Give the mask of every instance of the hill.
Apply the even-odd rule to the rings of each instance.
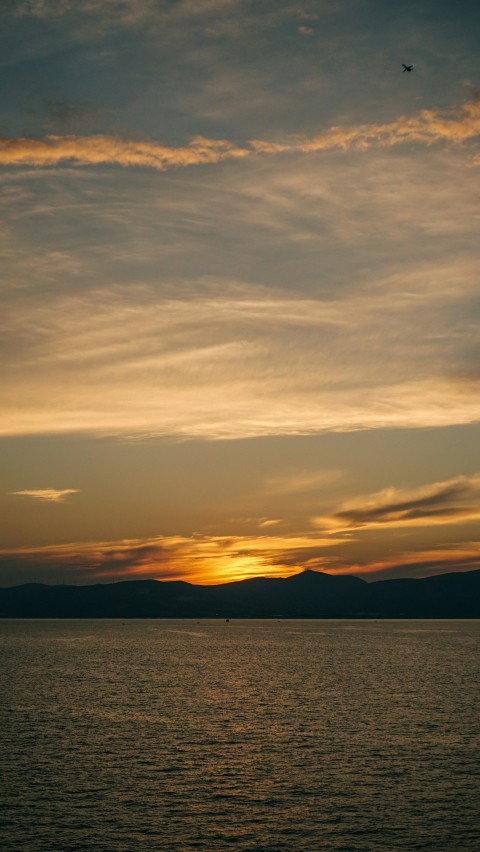
[[[422,579],[383,580],[370,583],[354,576],[336,576],[308,570],[287,578],[256,578],[212,586],[195,585],[180,581],[134,580],[114,583],[83,586],[28,584],[0,589],[0,617],[23,618],[202,618],[208,617],[233,618],[480,618],[480,571],[445,574]]]

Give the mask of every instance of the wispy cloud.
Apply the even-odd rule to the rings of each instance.
[[[476,570],[480,570],[480,541],[467,541],[453,544],[408,551],[400,552],[380,558],[368,559],[362,562],[354,560],[348,563],[340,564],[332,568],[332,573],[339,574],[352,574],[373,580],[393,579],[410,577],[415,578],[420,578],[448,573]]]
[[[290,153],[311,153],[333,150],[366,150],[374,146],[387,148],[408,143],[415,143],[425,146],[441,143],[460,145],[480,136],[480,97],[455,109],[447,111],[433,109],[425,109],[411,116],[401,116],[390,123],[332,127],[310,138],[295,138],[289,141],[252,140],[242,145],[223,139],[211,139],[200,136],[195,137],[186,145],[175,147],[167,146],[155,141],[130,140],[105,135],[85,136],[60,136],[52,135],[42,138],[0,138],[0,166],[54,166],[67,162],[82,165],[114,164],[122,166],[147,167],[162,171],[172,168],[217,163],[226,160],[244,158],[255,155],[276,155]]]
[[[480,418],[479,378],[467,355],[477,341],[478,328],[471,322],[467,333],[463,321],[458,335],[444,307],[459,303],[461,292],[467,304],[476,283],[476,270],[457,263],[451,270],[446,266],[396,275],[339,298],[286,298],[281,292],[231,282],[178,286],[174,296],[160,298],[152,288],[137,286],[134,292],[119,287],[89,293],[88,298],[62,296],[28,300],[21,311],[16,300],[4,306],[1,321],[6,373],[1,422],[3,434],[85,431],[100,433],[197,436],[210,439],[248,437],[271,434],[308,434],[330,430],[342,431],[362,428],[435,426],[472,422]],[[312,482],[301,481],[292,487],[309,488]]]
[[[165,170],[169,168],[212,163],[217,163],[223,160],[244,157],[252,152],[226,140],[210,139],[200,136],[193,138],[187,146],[169,147],[153,141],[127,140],[117,137],[99,135],[93,136],[59,136],[51,135],[41,139],[29,138],[0,138],[0,165],[21,165],[54,166],[61,163],[70,162],[80,165],[114,164],[122,166],[137,166]]]
[[[322,528],[331,528],[336,532],[358,529],[372,529],[396,527],[429,526],[451,524],[463,524],[480,519],[480,474],[469,477],[463,476],[450,480],[408,490],[403,490],[392,487],[370,495],[366,495],[344,503],[340,508],[329,517],[316,519],[316,524]]]
[[[33,576],[47,579],[61,572],[62,577],[84,582],[107,581],[117,579],[180,579],[198,583],[211,584],[257,576],[287,576],[307,564],[317,567],[328,567],[332,560],[322,555],[322,550],[337,543],[336,539],[313,534],[308,536],[285,537],[272,535],[244,536],[164,536],[120,541],[80,543],[4,550],[0,550],[0,582],[24,582]]]
[[[353,148],[366,149],[373,145],[388,147],[408,143],[419,143],[426,146],[441,142],[459,144],[480,136],[480,97],[477,96],[474,100],[463,104],[458,108],[449,110],[424,109],[411,116],[402,116],[389,123],[368,124],[351,127],[333,127],[311,139],[299,142],[300,150],[308,152],[340,148],[346,150]]]
[[[202,0],[201,4],[187,0],[176,0],[173,10],[169,9],[170,4],[153,0],[20,0],[16,9],[16,14],[20,16],[42,18],[55,18],[76,14],[107,17],[116,20],[117,24],[126,25],[156,18],[164,19],[173,13],[178,17],[202,16],[214,14],[224,11],[232,11],[242,0]]]
[[[332,554],[345,539],[311,534],[294,536],[262,535],[255,536],[161,536],[115,541],[100,541],[0,550],[0,585],[15,585],[30,581],[88,583],[135,579],[179,580],[208,585],[260,576],[271,577],[285,577],[305,568],[336,574],[352,574],[377,579],[400,577],[419,577],[480,568],[480,542],[474,541],[402,552],[360,561]]]
[[[41,501],[57,503],[64,502],[66,498],[73,494],[79,493],[79,489],[26,489],[24,490],[9,492],[13,495],[29,497]]]
[[[339,480],[342,476],[342,471],[334,469],[326,469],[318,471],[299,471],[291,473],[284,472],[280,475],[269,478],[264,485],[264,489],[267,494],[298,493],[302,493],[324,488],[329,485]]]

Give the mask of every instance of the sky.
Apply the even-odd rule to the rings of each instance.
[[[480,79],[478,57],[480,6],[471,0],[385,3],[379,0],[4,0],[0,9],[0,250],[1,254],[0,585],[38,582],[79,584],[150,578],[210,584],[257,576],[287,576],[306,568],[374,580],[480,569],[480,240]]]

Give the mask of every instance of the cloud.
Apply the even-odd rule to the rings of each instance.
[[[28,138],[0,138],[0,165],[20,165],[53,166],[66,162],[82,165],[114,164],[122,166],[135,166],[153,168],[159,170],[183,166],[217,163],[223,160],[244,157],[251,152],[225,140],[208,139],[200,136],[193,138],[187,146],[168,147],[155,142],[145,141],[125,140],[121,138],[101,135],[89,136],[63,136],[51,135],[42,139]]]
[[[262,140],[252,140],[243,145],[223,139],[211,139],[201,136],[194,137],[186,146],[170,147],[155,141],[130,140],[106,135],[82,136],[64,136],[52,135],[41,138],[0,138],[0,166],[54,166],[64,163],[83,165],[111,164],[152,168],[161,171],[173,168],[217,163],[227,160],[244,158],[256,155],[276,155],[289,153],[306,154],[335,150],[366,150],[373,146],[384,148],[410,143],[428,146],[441,142],[453,145],[460,145],[478,137],[480,133],[480,97],[453,110],[425,109],[411,116],[401,116],[390,123],[332,127],[313,137],[281,142]]]
[[[214,15],[224,11],[230,11],[238,5],[241,0],[202,0],[201,4],[191,0],[176,0],[173,10],[168,8],[170,4],[166,4],[160,0],[106,0],[20,0],[16,9],[16,14],[21,17],[52,18],[58,18],[74,14],[81,15],[100,16],[115,21],[119,25],[125,26],[137,22],[144,22],[155,18],[163,19],[173,13],[178,17],[184,17]]]
[[[347,564],[333,565],[330,573],[341,574],[352,574],[363,577],[368,580],[379,580],[409,578],[422,578],[441,574],[476,570],[480,569],[480,541],[469,541],[441,546],[396,553],[385,557],[367,560],[360,562],[353,560]]]
[[[352,501],[348,501],[329,517],[315,519],[315,523],[321,528],[330,528],[336,532],[358,529],[369,529],[456,524],[463,524],[480,519],[480,474],[469,477],[463,476],[450,480],[413,489],[409,491],[395,488],[388,488],[374,494],[356,498]]]
[[[116,579],[174,579],[206,584],[212,584],[257,576],[287,576],[307,564],[329,567],[330,559],[321,556],[322,548],[335,546],[336,540],[315,535],[288,537],[262,535],[256,536],[158,536],[149,538],[118,541],[77,543],[5,550],[0,550],[0,584],[19,584],[35,577],[50,580],[60,575],[65,579],[82,582],[112,581]]]
[[[289,12],[293,14],[299,18],[303,20],[315,21],[319,19],[319,15],[317,12],[306,9],[300,8],[294,8],[290,7]]]
[[[319,471],[304,471],[289,473],[284,472],[280,475],[269,478],[264,485],[264,490],[266,494],[301,493],[322,489],[331,484],[339,480],[342,476],[342,471],[334,469],[328,469]]]
[[[156,536],[148,538],[111,541],[84,542],[0,550],[0,585],[17,585],[30,581],[76,583],[84,584],[133,579],[179,580],[208,585],[255,577],[285,577],[305,568],[336,574],[361,575],[373,580],[400,577],[421,577],[480,568],[480,542],[476,541],[391,554],[383,558],[368,558],[361,562],[332,555],[329,551],[345,543],[345,539],[311,534],[292,536],[267,535],[249,536]]]
[[[315,31],[312,27],[306,26],[299,26],[297,30],[300,35],[306,37],[313,36]]]
[[[64,502],[69,495],[79,493],[79,489],[64,489],[60,490],[56,489],[33,489],[29,490],[24,490],[9,492],[13,495],[24,496],[33,498],[42,501],[58,503],[60,502]]]
[[[476,267],[457,264],[395,275],[335,298],[286,297],[281,291],[233,282],[197,282],[164,289],[162,296],[150,287],[107,288],[82,295],[53,295],[5,302],[0,320],[5,380],[0,422],[3,434],[93,432],[100,434],[193,436],[212,439],[343,431],[366,428],[439,426],[480,420],[479,377],[470,358],[479,334],[472,322],[467,335],[463,318],[457,332],[448,307],[465,301],[465,312],[476,286]],[[306,472],[308,482],[293,482],[294,488],[309,486],[316,473]]]
[[[300,150],[309,152],[338,148],[345,150],[352,148],[366,149],[373,145],[381,147],[389,147],[413,142],[428,146],[440,142],[460,144],[480,136],[480,97],[476,96],[474,100],[463,104],[458,108],[449,110],[425,109],[411,116],[402,116],[389,123],[360,125],[355,127],[333,127],[316,137],[299,143]]]

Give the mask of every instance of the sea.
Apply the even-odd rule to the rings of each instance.
[[[480,804],[479,621],[321,620],[5,620],[0,621],[2,807],[0,813],[0,847],[3,852],[135,852],[139,850],[269,852],[357,852],[415,850],[478,852],[480,848]]]

